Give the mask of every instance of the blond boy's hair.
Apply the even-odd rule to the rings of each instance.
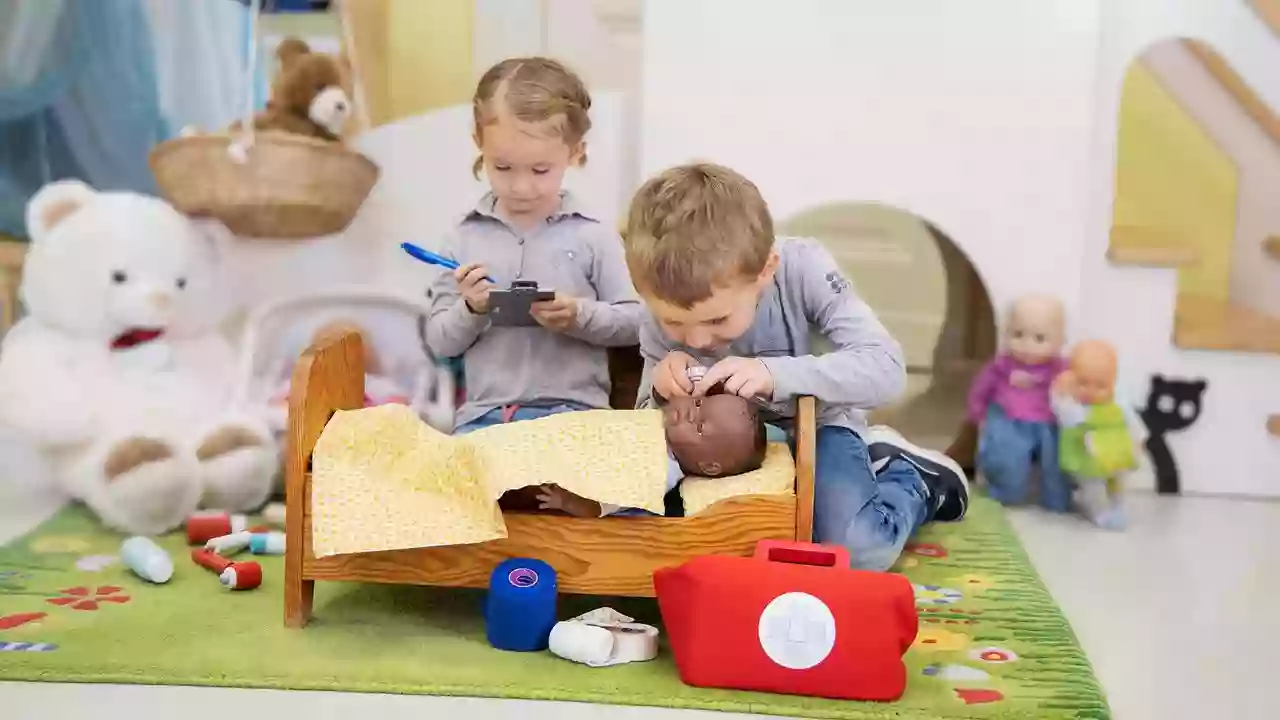
[[[495,123],[505,114],[525,123],[539,123],[555,119],[559,135],[568,146],[575,146],[583,140],[591,128],[589,112],[592,102],[590,94],[579,76],[558,61],[543,57],[522,57],[503,60],[489,69],[479,81],[473,99],[474,132],[477,140],[482,139],[484,127]],[[483,156],[479,156],[473,166],[473,174],[478,178],[483,165]],[[585,151],[579,161],[579,166],[586,163]]]
[[[639,292],[686,309],[710,297],[715,289],[744,280],[754,280],[765,268],[775,242],[773,224],[768,208],[757,187],[737,172],[716,164],[698,163],[671,168],[644,183],[632,200],[623,237],[626,257],[633,282]]]

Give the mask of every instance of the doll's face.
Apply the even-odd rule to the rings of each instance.
[[[763,422],[751,402],[735,395],[718,394],[700,398],[680,397],[672,399],[664,410],[667,439],[675,458],[686,473],[710,477],[739,474],[759,468],[762,463],[766,444]]]
[[[1045,296],[1029,296],[1016,301],[1012,307],[1006,329],[1005,342],[1007,352],[1020,362],[1031,364],[1039,364],[1049,361],[1061,353],[1064,338],[1063,315],[1061,304],[1055,299]]]
[[[1073,351],[1070,362],[1070,369],[1073,379],[1073,394],[1076,400],[1087,405],[1093,405],[1112,402],[1117,372],[1115,353],[1108,348],[1095,343],[1083,343]]]

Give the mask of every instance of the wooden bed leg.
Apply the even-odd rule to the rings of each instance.
[[[816,399],[810,395],[799,398],[796,422],[796,516],[795,537],[797,541],[812,542],[814,487],[814,472],[816,460]]]
[[[316,443],[328,421],[336,411],[363,407],[364,396],[364,351],[361,336],[350,330],[324,335],[305,351],[296,366],[291,379],[286,456],[286,535],[284,605],[285,625],[292,628],[303,628],[311,618],[314,580],[305,577],[305,560],[311,554],[310,509],[310,460]]]

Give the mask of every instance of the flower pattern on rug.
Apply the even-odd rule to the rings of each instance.
[[[963,599],[963,594],[959,591],[934,585],[913,585],[917,604],[924,605],[948,605],[956,603]]]
[[[976,660],[988,663],[999,664],[1007,663],[1016,661],[1018,658],[1017,654],[1010,650],[993,646],[974,649],[970,653],[970,657]]]
[[[97,611],[102,603],[110,603],[121,604],[129,602],[131,597],[123,592],[123,588],[112,586],[103,586],[92,589],[83,586],[61,589],[59,597],[50,598],[45,601],[51,604],[66,607],[82,611]]]
[[[78,559],[75,564],[76,568],[88,572],[100,572],[104,570],[117,562],[117,557],[110,555],[88,555]]]
[[[951,631],[940,627],[921,627],[918,632],[913,647],[928,652],[949,652],[962,650],[968,646],[970,639],[968,635]]]
[[[956,688],[954,692],[959,699],[963,701],[966,705],[981,704],[996,702],[1004,699],[1004,695],[999,690],[987,689]]]
[[[0,630],[9,630],[24,625],[28,623],[37,621],[47,617],[47,613],[41,612],[29,612],[27,613],[17,613],[0,617]]]
[[[0,593],[7,590],[12,591],[22,590],[25,586],[26,581],[30,579],[30,573],[18,570],[4,570],[0,572]]]
[[[949,555],[947,551],[942,545],[935,543],[925,543],[909,542],[904,546],[904,551],[914,555],[931,558],[945,558]]]
[[[963,575],[955,579],[954,584],[958,585],[964,592],[977,593],[981,593],[991,589],[994,585],[993,581],[987,576],[972,573]]]

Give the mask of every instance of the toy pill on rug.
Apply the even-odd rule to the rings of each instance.
[[[217,574],[222,585],[232,590],[251,590],[260,586],[262,578],[261,566],[256,562],[235,562],[203,548],[198,548],[191,551],[191,556],[193,561]]]
[[[893,574],[851,570],[849,554],[843,547],[768,540],[759,542],[754,557],[704,556],[654,572],[654,584],[664,625],[682,682],[693,686],[750,690],[841,699],[889,701],[898,699],[905,690],[907,671],[902,657],[916,638],[918,624],[913,587],[906,578]]]
[[[279,531],[269,531],[271,532],[253,533],[250,537],[248,547],[251,553],[255,555],[279,555],[285,553],[286,537],[284,533]]]
[[[656,657],[658,646],[658,630],[653,626],[636,622],[631,618],[606,606],[555,625],[549,637],[549,650],[559,657],[593,667],[601,667],[652,660]]]
[[[149,538],[141,536],[127,538],[122,544],[119,552],[122,563],[136,575],[142,579],[155,584],[164,584],[171,579],[174,569],[172,558],[165,551]]]
[[[543,561],[526,558],[511,558],[499,564],[492,572],[484,613],[487,639],[495,649],[520,652],[533,652],[547,649],[550,635],[557,618],[557,583],[554,569]]]
[[[245,531],[248,527],[247,516],[239,514],[230,514],[218,511],[204,511],[194,513],[187,517],[185,526],[188,543],[192,545],[203,544],[215,538]]]

